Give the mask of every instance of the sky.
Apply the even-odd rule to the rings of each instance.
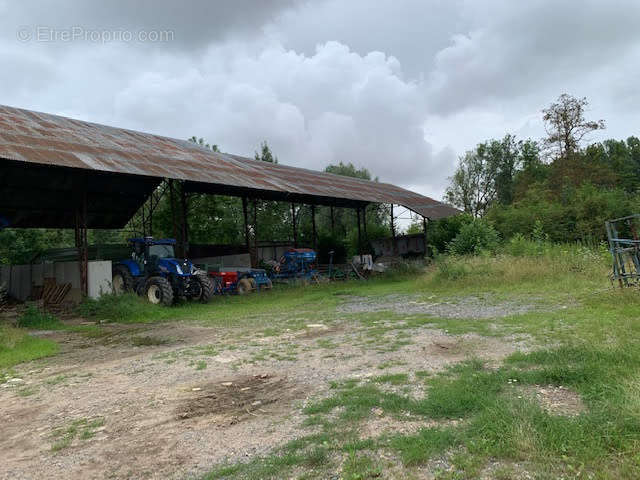
[[[526,0],[255,0],[215,1],[115,0],[108,2],[73,0],[0,0],[0,104],[42,111],[177,138],[202,137],[227,152],[251,157],[265,139],[283,164],[320,170],[343,160],[365,168],[379,178],[440,200],[460,155],[482,141],[512,133],[523,139],[544,137],[541,111],[564,92],[590,101],[589,118],[606,120],[607,129],[592,136],[591,141],[640,135],[640,3],[636,0]]]

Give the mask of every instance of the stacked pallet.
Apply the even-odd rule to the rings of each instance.
[[[0,308],[6,306],[8,302],[9,297],[8,290],[5,284],[4,283],[0,283]]]
[[[64,308],[64,300],[71,288],[71,284],[69,283],[57,284],[55,278],[44,278],[44,285],[42,293],[42,299],[46,310],[59,310]]]

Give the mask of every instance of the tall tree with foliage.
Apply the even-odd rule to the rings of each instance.
[[[604,120],[590,121],[584,117],[589,104],[586,98],[577,98],[565,93],[547,108],[542,110],[547,137],[544,143],[555,158],[566,158],[579,151],[582,142],[590,132],[606,128]]]
[[[275,164],[278,164],[278,158],[272,152],[266,141],[263,141],[260,146],[260,152],[256,151],[254,157],[254,159],[258,161],[262,161]]]

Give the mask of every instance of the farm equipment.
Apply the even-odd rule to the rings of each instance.
[[[272,288],[272,283],[267,275],[265,270],[261,269],[245,268],[239,268],[238,270],[224,271],[219,271],[208,268],[208,275],[214,280],[216,293],[221,294],[231,294],[235,293],[242,295],[258,290]]]
[[[198,270],[188,259],[180,260],[175,258],[174,249],[175,239],[154,239],[150,237],[128,239],[132,250],[131,258],[120,261],[114,264],[112,271],[112,285],[115,294],[131,291],[141,295],[145,295],[151,303],[156,304],[171,305],[176,298],[184,298],[205,303],[211,299],[214,293],[214,284],[204,271]]]
[[[271,278],[275,280],[282,280],[297,279],[306,282],[319,279],[319,273],[316,267],[316,260],[317,256],[315,250],[304,248],[292,248],[285,252],[279,262],[274,263]]]
[[[636,285],[640,284],[640,214],[636,214],[630,216],[609,220],[605,222],[610,251],[612,256],[613,266],[612,280],[617,280],[621,287]]]

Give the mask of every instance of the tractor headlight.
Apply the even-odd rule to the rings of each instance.
[[[183,274],[183,272],[179,264],[176,264],[176,270],[178,274]]]

